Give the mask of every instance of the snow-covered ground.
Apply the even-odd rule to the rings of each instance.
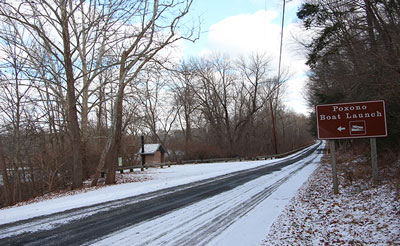
[[[381,246],[392,245],[400,245],[400,207],[399,194],[394,186],[397,185],[388,180],[383,180],[381,184],[377,186],[372,185],[371,181],[359,180],[354,181],[350,184],[339,172],[340,194],[333,195],[331,169],[328,160],[324,160],[311,177],[301,188],[278,218],[273,224],[269,233],[262,245],[267,246],[316,245],[377,245]],[[358,163],[351,162],[344,164],[348,170]]]
[[[151,220],[140,223],[113,234],[92,244],[94,245],[227,245],[231,246],[252,245],[259,245],[267,234],[271,225],[297,190],[318,165],[322,154],[314,153],[308,157],[281,170],[261,177],[231,190]]]
[[[192,242],[196,244],[219,245],[259,245],[268,232],[269,227],[301,185],[316,168],[321,157],[321,152],[317,152],[303,160],[283,169],[247,183],[242,186],[192,205],[138,225],[107,237],[95,243],[97,245],[109,245],[113,243],[120,245],[132,245],[132,237],[142,241],[134,240],[136,242],[148,242],[152,245],[159,245],[158,243],[173,245],[180,242],[191,242],[187,235],[195,235],[200,233],[203,238],[199,237]],[[60,197],[20,206],[0,210],[0,225],[42,215],[50,214],[80,207],[128,197],[209,178],[262,165],[271,165],[283,159],[276,160],[206,164],[196,165],[173,166],[165,169],[150,169],[144,172],[126,173],[119,177],[125,180],[133,179],[139,182],[109,186],[93,190],[88,190],[83,193]],[[169,228],[175,228],[178,233],[170,233]],[[167,231],[159,230],[168,227]]]
[[[300,162],[287,167],[278,172],[256,179],[242,186],[151,220],[136,225],[90,243],[90,245],[141,245],[145,243],[149,245],[264,245],[382,245],[400,245],[400,207],[399,194],[392,181],[383,180],[378,187],[364,181],[354,181],[349,185],[343,176],[339,174],[340,194],[335,196],[332,191],[332,181],[329,160],[321,161],[321,151]],[[0,210],[0,225],[11,222],[103,202],[132,196],[226,174],[232,172],[263,165],[272,165],[279,160],[175,166],[164,169],[150,169],[144,172],[127,173],[119,176],[119,182],[132,182],[93,190],[89,189],[79,194],[58,197],[50,196],[51,199],[20,206]],[[355,164],[350,162],[346,168]]]

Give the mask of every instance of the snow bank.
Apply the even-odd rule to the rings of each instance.
[[[345,187],[341,186],[339,195],[334,195],[332,185],[331,170],[328,163],[323,163],[299,191],[272,226],[268,236],[261,245],[277,245],[281,246],[288,245],[400,245],[400,203],[393,184],[383,182],[380,186],[369,188],[365,185],[360,183]]]

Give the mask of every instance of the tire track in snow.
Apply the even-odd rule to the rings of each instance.
[[[273,184],[267,187],[263,190],[250,198],[235,206],[231,207],[231,209],[219,215],[212,221],[205,224],[199,228],[197,228],[190,238],[185,237],[178,241],[176,245],[205,245],[212,239],[218,235],[222,232],[237,220],[246,214],[263,201],[267,198],[274,192],[293,175],[299,171],[307,165],[313,161],[311,160],[290,173]]]
[[[170,215],[179,208],[184,210],[194,204],[202,203],[206,199],[222,193],[224,197],[230,191],[236,187],[247,187],[242,185],[267,174],[272,174],[287,167],[314,152],[318,146],[313,146],[287,159],[281,160],[271,164],[243,171],[236,172],[205,180],[195,182],[146,194],[114,201],[44,216],[23,221],[0,225],[0,244],[13,245],[20,244],[39,245],[79,245],[112,233],[116,233],[134,225],[142,225],[143,231],[127,236],[128,244],[132,246],[132,238],[141,237],[147,231],[159,235],[156,240],[169,242],[171,238],[164,238],[171,232],[165,229],[159,234],[155,228],[161,228],[167,224],[172,228],[178,224],[182,225],[179,229],[188,231],[185,233],[199,234],[183,225],[188,224],[205,231],[207,227],[202,219],[211,209],[217,214],[221,214],[225,211],[232,210],[226,203],[236,204],[239,208],[241,203],[239,195],[234,196],[208,207],[206,211],[198,208],[199,213],[195,216],[191,215],[192,211],[186,211],[186,218],[178,218],[178,223],[172,224],[167,221],[158,227],[153,225],[146,229],[146,225],[142,221],[161,219]],[[230,224],[221,219],[213,223]],[[177,236],[175,240],[185,240]],[[242,192],[249,192],[253,189],[249,189]],[[59,220],[64,220],[62,224]],[[242,207],[241,211],[245,211]]]
[[[267,177],[261,177],[244,185],[216,196],[159,217],[133,226],[92,245],[119,245],[128,243],[131,245],[205,245],[221,233],[232,224],[250,211],[260,203],[267,198],[291,177],[302,169],[316,158],[316,155],[298,164],[286,168],[284,176],[273,173]]]

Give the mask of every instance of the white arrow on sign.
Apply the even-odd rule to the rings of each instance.
[[[345,127],[340,126],[336,129],[341,132],[342,131],[346,129]]]

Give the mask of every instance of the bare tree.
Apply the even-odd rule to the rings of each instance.
[[[0,86],[0,99],[2,103],[0,106],[0,111],[4,117],[5,123],[12,132],[12,141],[11,141],[13,153],[12,157],[12,161],[14,172],[14,196],[13,200],[17,202],[22,200],[22,193],[21,180],[26,181],[25,169],[24,169],[22,157],[23,137],[22,135],[24,122],[27,118],[26,111],[29,110],[29,96],[32,86],[27,80],[25,72],[27,58],[23,51],[19,50],[15,43],[15,39],[4,38],[4,46],[2,46],[0,50],[5,56],[2,60],[2,68],[8,71],[1,76],[2,82]],[[2,30],[3,37],[16,37],[19,35],[18,30],[11,25],[9,25]]]
[[[81,96],[80,110],[82,141],[82,150],[83,164],[86,175],[88,174],[86,159],[87,148],[89,133],[89,114],[98,102],[101,106],[103,98],[99,97],[95,100],[95,93],[100,90],[100,97],[105,84],[109,82],[97,78],[103,73],[112,65],[108,63],[103,59],[108,50],[112,48],[114,44],[118,40],[111,38],[118,31],[113,28],[118,20],[115,15],[119,6],[124,3],[120,1],[115,1],[109,5],[105,4],[97,4],[95,0],[77,7],[76,15],[72,15],[71,21],[71,31],[75,39],[74,46],[79,58],[79,66],[75,65],[78,71],[75,77],[80,80],[82,85],[78,95]]]
[[[155,59],[157,54],[177,41],[182,39],[189,38],[193,35],[193,29],[190,29],[186,37],[176,33],[182,19],[188,12],[192,4],[192,0],[184,0],[176,2],[161,1],[157,0],[153,1],[143,0],[135,3],[136,8],[134,14],[131,18],[135,18],[139,22],[127,33],[126,41],[122,43],[118,51],[117,55],[119,62],[118,90],[115,99],[111,127],[111,133],[108,138],[106,145],[102,153],[96,174],[91,185],[96,185],[101,171],[103,170],[107,162],[107,169],[108,173],[106,183],[115,183],[115,174],[117,154],[120,148],[122,133],[122,126],[123,102],[125,95],[125,87],[130,83],[135,83],[140,73],[147,63]],[[167,16],[172,12],[173,16]]]
[[[177,109],[178,119],[180,127],[184,134],[184,152],[188,154],[189,148],[188,150],[189,145],[192,141],[192,129],[194,122],[194,114],[198,111],[199,105],[195,97],[194,87],[192,84],[195,80],[196,75],[193,69],[190,64],[183,62],[178,69],[174,72],[172,90],[174,94],[174,104]]]
[[[142,117],[143,126],[149,130],[154,142],[158,142],[165,146],[166,144],[167,138],[177,118],[179,109],[181,106],[174,105],[168,93],[169,88],[167,86],[169,82],[168,79],[169,76],[167,71],[160,72],[156,67],[148,71],[146,77],[141,77],[143,81],[143,87],[139,95],[141,108],[142,108]]]
[[[30,38],[37,41],[37,45],[42,46],[48,53],[48,57],[54,59],[62,65],[63,71],[62,73],[64,77],[66,85],[66,95],[68,107],[67,115],[68,123],[68,128],[70,133],[73,159],[72,164],[73,181],[72,188],[79,188],[82,184],[82,160],[81,137],[80,129],[78,119],[76,89],[76,79],[73,66],[74,61],[74,48],[71,48],[72,44],[70,31],[71,28],[70,23],[71,19],[78,7],[84,3],[64,0],[59,2],[47,1],[34,2],[18,1],[3,1],[0,8],[0,16],[10,22],[16,22],[24,28],[30,34]],[[48,31],[53,31],[51,36]],[[32,54],[28,50],[27,54]],[[53,71],[59,76],[58,72]]]
[[[236,63],[227,57],[215,54],[207,58],[199,59],[196,63],[196,74],[194,90],[201,107],[202,112],[218,139],[220,139],[220,145],[227,145],[229,149],[229,155],[233,155],[237,154],[235,150],[236,146],[247,131],[254,122],[255,116],[264,106],[264,100],[271,97],[277,90],[278,85],[271,82],[275,81],[269,77],[269,61],[265,55],[257,54],[247,57],[242,57]]]

